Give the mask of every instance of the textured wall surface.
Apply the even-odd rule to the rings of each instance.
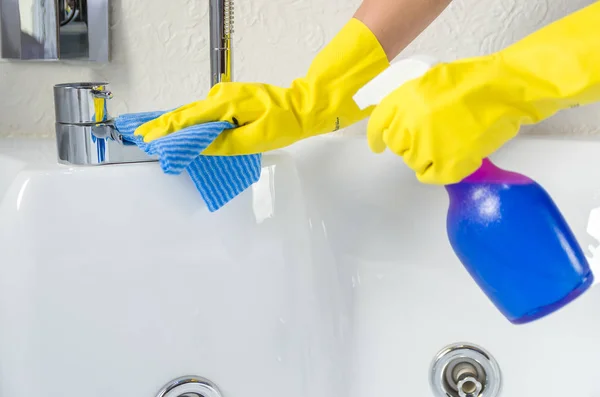
[[[111,0],[112,62],[105,65],[73,63],[42,63],[0,62],[0,89],[3,94],[0,109],[0,136],[51,136],[53,132],[53,112],[52,85],[61,82],[104,80],[110,82],[115,95],[113,113],[170,108],[204,97],[209,87],[208,16],[208,0]],[[286,85],[294,78],[305,73],[313,56],[352,15],[360,0],[236,0],[236,32],[234,48],[235,80],[258,81]],[[427,53],[444,60],[487,53],[499,49],[552,21],[593,2],[589,0],[455,0],[445,13],[402,54]],[[594,105],[564,112],[528,130],[543,133],[577,135],[600,134],[600,107]],[[353,134],[364,131],[361,125],[353,127]]]

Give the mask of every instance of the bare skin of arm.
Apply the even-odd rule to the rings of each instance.
[[[394,58],[437,18],[452,0],[364,0],[354,16],[368,27],[378,39],[390,61]]]

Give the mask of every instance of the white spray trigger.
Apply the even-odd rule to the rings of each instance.
[[[383,100],[386,96],[405,83],[413,79],[421,76],[438,63],[435,58],[428,56],[415,56],[392,63],[387,69],[373,79],[360,89],[357,92],[353,97],[354,100],[361,110],[373,105],[376,105]]]

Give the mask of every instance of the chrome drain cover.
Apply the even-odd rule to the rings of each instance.
[[[489,353],[479,346],[468,343],[457,343],[444,348],[435,356],[430,369],[430,385],[435,397],[498,397],[501,389],[501,374],[499,365]]]
[[[185,376],[173,380],[165,385],[158,393],[155,397],[222,397],[221,393],[216,385],[207,379],[199,376]]]

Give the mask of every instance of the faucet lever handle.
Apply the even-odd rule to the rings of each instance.
[[[111,99],[113,98],[113,95],[111,91],[106,91],[102,89],[96,89],[96,88],[92,90],[92,94],[94,98]]]

